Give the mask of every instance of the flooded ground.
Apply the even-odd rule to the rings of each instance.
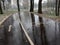
[[[0,45],[30,45],[27,40],[25,34],[20,31],[22,30],[20,24],[19,26],[19,21],[20,21],[18,13],[15,14],[10,17],[2,24],[4,26],[0,27]],[[31,13],[23,12],[20,13],[22,23],[26,31],[27,31],[33,42],[36,42],[36,45],[42,45],[41,36],[40,27],[39,23],[40,25],[39,19],[38,17],[40,17],[35,14],[34,13],[35,21],[36,22],[32,22],[36,24],[34,26],[33,24],[34,28],[34,35],[33,35],[32,24]],[[53,21],[53,20],[42,17],[43,21],[43,23],[45,30],[44,28],[46,36],[47,39],[46,39],[48,43],[48,45],[60,45],[60,35],[59,37],[60,33],[60,29],[59,26],[60,28],[60,23],[58,22]],[[12,26],[11,32],[8,32],[9,25],[13,25]],[[23,37],[22,35],[23,33]],[[43,40],[44,40],[44,39],[43,38]]]

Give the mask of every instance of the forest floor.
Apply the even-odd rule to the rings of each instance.
[[[34,12],[29,12],[35,14],[36,14],[42,17],[48,18],[49,20],[49,18],[56,21],[60,21],[60,16],[51,15],[47,14],[42,14],[44,15],[40,14],[39,15],[36,11]],[[7,16],[11,15],[12,14],[13,16],[13,13],[17,13],[17,11],[9,11],[3,14],[0,14],[0,22]],[[20,10],[24,12],[28,12],[30,11],[24,10]]]
[[[16,11],[10,11],[6,12],[4,14],[0,14],[0,23],[6,16],[13,15],[11,14],[18,12]]]

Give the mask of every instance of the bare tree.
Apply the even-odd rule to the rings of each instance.
[[[18,12],[20,12],[19,0],[17,0],[17,2]]]
[[[2,0],[3,4],[3,7],[5,11],[5,6],[4,1],[6,0]]]
[[[42,0],[39,0],[38,7],[38,13],[42,14]]]
[[[57,2],[59,1],[56,0],[56,8],[55,6],[56,10],[55,8],[56,15],[57,17],[57,9],[58,11],[57,6]]]
[[[39,17],[40,27],[41,37],[40,35],[41,39],[42,45],[48,45],[47,42],[46,34],[45,27],[44,26],[42,17]],[[38,7],[38,13],[42,14],[42,0],[39,0]]]
[[[30,12],[33,12],[34,10],[34,0],[30,0]]]
[[[57,16],[59,16],[59,12],[60,4],[60,0],[58,0],[58,9],[57,13],[58,11]]]
[[[2,5],[0,0],[0,14],[3,14]]]
[[[32,24],[32,28],[34,40],[35,45],[36,45],[36,41],[34,32],[35,20],[34,14],[31,13]],[[34,0],[30,0],[30,12],[34,12]]]
[[[20,13],[20,9],[19,0],[17,0],[17,2],[18,12],[20,20],[21,20]]]
[[[60,0],[56,0],[55,12],[56,16],[59,16],[59,12],[60,4]]]

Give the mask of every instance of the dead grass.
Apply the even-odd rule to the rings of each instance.
[[[0,23],[5,17],[17,12],[18,11],[9,11],[3,14],[0,14]]]

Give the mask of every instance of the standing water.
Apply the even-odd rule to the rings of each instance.
[[[28,42],[26,37],[24,33],[21,32],[21,30],[22,30],[20,25],[19,24],[20,19],[19,18],[18,13],[17,13],[15,14],[14,14],[7,19],[2,25],[4,26],[2,27],[0,27],[0,45],[30,45],[29,42]],[[37,45],[42,45],[41,34],[40,30],[41,32],[40,24],[42,23],[39,22],[39,18],[37,17],[40,17],[35,14],[33,14],[35,18],[35,22],[32,22],[36,24],[34,25],[32,25],[31,13],[23,12],[20,13],[22,23],[25,29],[32,40],[34,42],[35,40],[36,44]],[[58,32],[60,32],[59,28],[60,30],[59,26],[60,28],[60,23],[52,20],[50,19],[49,19],[42,17],[44,28],[44,30],[46,34],[46,38],[48,45],[60,45],[59,41],[60,43],[60,35],[59,37],[60,33]],[[11,32],[8,32],[9,25],[13,25],[12,26]],[[33,32],[32,28],[33,28],[32,26],[34,26],[34,31],[34,35],[33,37]],[[45,40],[45,38],[42,39]],[[43,31],[42,33],[44,33]],[[23,33],[23,37],[22,35]],[[44,41],[43,40],[43,42],[44,42]]]

